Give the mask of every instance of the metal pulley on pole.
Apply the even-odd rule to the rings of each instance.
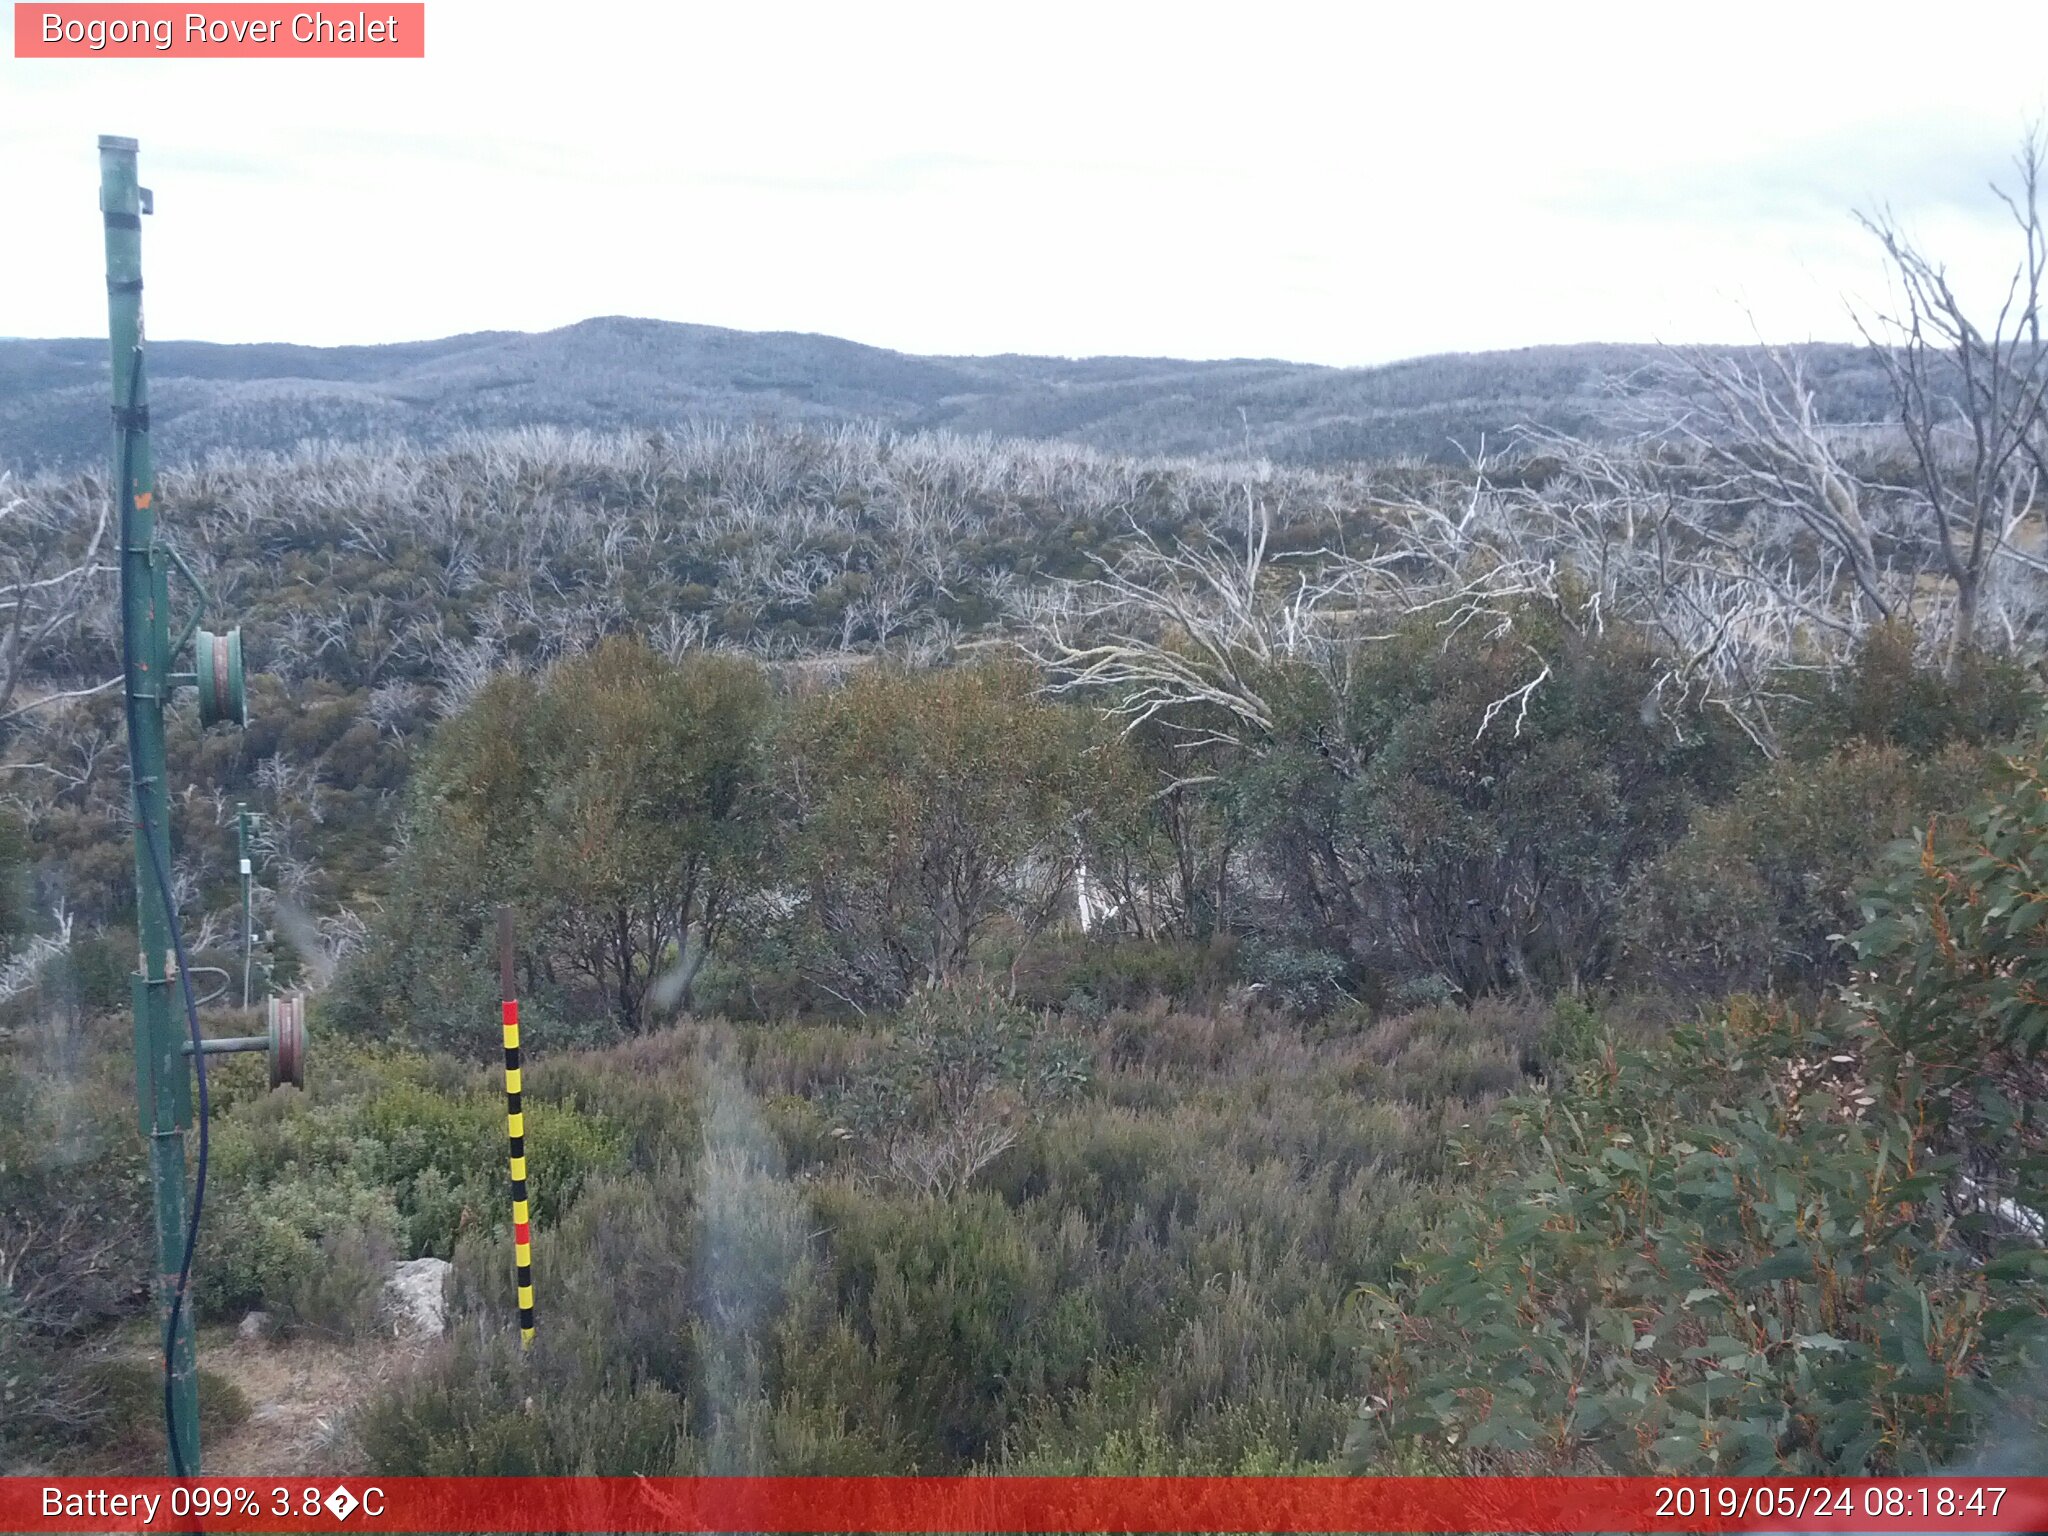
[[[269,1051],[270,1087],[290,1086],[303,1089],[306,1044],[305,1027],[305,994],[295,992],[269,998],[266,1006],[267,1032],[262,1043],[254,1047]]]
[[[247,717],[240,630],[236,627],[220,635],[201,627],[195,634],[195,670],[199,715],[202,726],[209,727],[218,724],[246,725]]]
[[[263,1035],[201,1039],[197,1054],[206,1056],[259,1051],[269,1053],[270,1087],[289,1086],[299,1088],[304,1086],[305,1037],[304,1016],[305,996],[299,992],[267,998],[265,1010],[266,1030]],[[195,1053],[189,1040],[180,1047],[188,1057]]]

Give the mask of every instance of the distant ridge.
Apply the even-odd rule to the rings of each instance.
[[[1523,422],[1597,435],[1613,420],[1613,388],[1661,354],[1655,346],[1591,344],[1433,357],[1349,370],[1269,360],[1191,361],[1146,358],[924,357],[826,337],[604,316],[543,333],[481,332],[429,341],[325,348],[287,344],[151,343],[151,396],[160,459],[175,463],[216,451],[284,449],[305,438],[438,440],[460,430],[542,424],[594,429],[651,428],[693,418],[775,422],[877,420],[899,428],[1067,440],[1113,451],[1173,456],[1258,452],[1281,462],[1316,465],[1398,457],[1457,460]],[[106,450],[107,344],[98,339],[0,339],[0,463],[32,471],[96,464]],[[1829,418],[1866,421],[1884,413],[1884,382],[1875,362],[1855,346],[1798,347]]]

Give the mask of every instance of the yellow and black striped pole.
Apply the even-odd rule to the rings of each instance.
[[[511,1186],[518,1317],[522,1347],[531,1343],[534,1335],[534,1305],[531,1247],[531,1230],[524,1128],[520,1034],[514,980],[513,917],[508,905],[497,908],[497,922]]]

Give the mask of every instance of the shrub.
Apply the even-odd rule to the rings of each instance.
[[[57,985],[67,986],[79,1011],[88,1016],[119,1012],[131,1005],[131,980],[138,946],[132,930],[113,930],[74,938],[63,959],[56,964],[57,975],[67,978]]]
[[[1345,985],[1351,967],[1341,954],[1256,940],[1246,943],[1241,960],[1241,970],[1246,980],[1267,993],[1275,1004],[1291,1014],[1314,1020],[1344,1002],[1356,1000]]]
[[[322,1286],[319,1247],[325,1239],[362,1268],[373,1256],[449,1256],[465,1227],[509,1223],[503,1096],[493,1077],[453,1061],[379,1049],[349,1048],[305,1094],[263,1095],[217,1112],[212,1141],[210,1212],[202,1252],[211,1254],[198,1291],[210,1312],[269,1304],[288,1320],[300,1311],[323,1327],[346,1330],[343,1315],[364,1313],[337,1274],[323,1300],[308,1289]],[[546,1226],[560,1219],[590,1176],[624,1166],[629,1150],[624,1126],[563,1096],[575,1077],[574,1058],[564,1058],[567,1082],[551,1082],[551,1067],[530,1068],[526,1137],[533,1217]]]
[[[700,1057],[708,1032],[700,1026],[655,1031],[605,1050],[551,1053],[536,1062],[525,1078],[525,1099],[547,1154],[559,1164],[568,1155],[571,1162],[548,1176],[563,1183],[565,1201],[582,1179],[625,1166],[648,1170],[693,1152],[700,1143]]]
[[[44,1010],[21,1040],[0,1045],[0,1318],[11,1316],[22,1328],[47,1337],[73,1336],[130,1312],[146,1293],[150,1255],[135,1234],[148,1228],[147,1182],[136,1129],[131,1066],[125,1075],[100,1031],[52,1010]]]
[[[1177,1414],[1165,1405],[1146,1371],[1113,1368],[1096,1373],[1082,1392],[1065,1401],[1036,1404],[1015,1431],[1002,1470],[1009,1475],[1067,1476],[1302,1476],[1338,1470],[1335,1452],[1342,1440],[1349,1405],[1339,1393],[1312,1390],[1300,1408],[1266,1393],[1212,1396],[1192,1411]]]
[[[65,1353],[51,1339],[30,1328],[17,1306],[0,1304],[0,1475],[35,1469],[33,1463],[40,1452],[72,1442],[90,1433],[100,1415],[99,1400],[79,1368],[76,1357]]]
[[[1908,625],[1890,624],[1873,627],[1865,637],[1852,666],[1817,687],[1795,674],[1788,682],[1807,697],[1789,732],[1793,753],[1809,758],[1830,755],[1850,742],[1895,748],[1916,760],[1933,757],[1952,746],[1982,747],[2004,744],[2020,734],[2038,707],[2037,679],[2017,660],[1977,650],[1965,652],[1946,670],[1921,660],[1918,634]]]
[[[108,1460],[155,1463],[164,1455],[163,1380],[161,1361],[102,1358],[86,1366],[82,1373],[95,1400],[94,1420],[79,1438],[79,1448],[91,1452],[101,1466]],[[196,1374],[201,1439],[221,1434],[248,1420],[252,1408],[245,1394],[231,1380],[202,1367]]]
[[[849,1133],[865,1143],[880,1169],[914,1188],[932,1193],[956,1193],[1016,1142],[1024,1127],[1049,1107],[1076,1093],[1087,1080],[1083,1054],[1024,1010],[1011,1005],[987,982],[927,988],[915,995],[881,1048],[840,1095],[839,1110]]]
[[[159,1468],[165,1450],[161,1362],[83,1351],[59,1353],[33,1341],[10,1338],[6,1319],[0,1316],[0,1423],[0,1473],[55,1471],[106,1473],[113,1470]],[[244,1393],[229,1380],[202,1367],[197,1374],[201,1437],[223,1434],[248,1418],[251,1408]]]
[[[339,965],[332,985],[314,1001],[311,1023],[322,1038],[405,1044],[417,1049],[444,1050],[478,1061],[501,1045],[496,1026],[500,996],[489,913],[481,896],[456,908],[445,902],[432,885],[404,878],[373,924],[369,942]],[[522,999],[522,1022],[554,1001]],[[549,1030],[528,1030],[538,1040]]]
[[[1135,1009],[1157,998],[1179,1008],[1216,1001],[1235,976],[1237,945],[1228,939],[1205,940],[1116,938],[1068,934],[1044,938],[1022,951],[1010,969],[1015,1001],[1028,1008],[1072,1010],[1099,1018],[1111,1011]]]
[[[201,1316],[231,1318],[253,1309],[270,1311],[284,1325],[349,1336],[370,1325],[390,1256],[400,1248],[401,1220],[391,1193],[345,1180],[294,1176],[254,1187],[212,1190],[193,1274],[193,1303]]]
[[[405,1476],[536,1476],[686,1474],[697,1469],[684,1458],[684,1406],[674,1394],[651,1384],[576,1392],[536,1390],[536,1375],[548,1372],[558,1346],[543,1334],[527,1358],[515,1339],[465,1323],[458,1326],[425,1364],[351,1414],[347,1430],[363,1463],[377,1474]]]
[[[1356,1038],[1356,1063],[1345,1076],[1354,1088],[1370,1084],[1378,1096],[1421,1106],[1484,1101],[1523,1087],[1525,1074],[1540,1058],[1547,1043],[1556,1041],[1559,1021],[1583,1017],[1585,1008],[1566,999],[1548,1009],[1533,999],[1490,998],[1464,1009],[1444,1004],[1378,1018]]]
[[[1361,1423],[1357,1451],[1422,1438],[1537,1470],[1867,1474],[1933,1470],[1964,1449],[1996,1410],[1998,1378],[2024,1367],[2048,1298],[2032,1252],[1987,1268],[1957,1246],[1941,1210],[1942,1167],[1916,1101],[1875,1102],[1862,1059],[1838,1048],[1849,1041],[1788,1014],[1739,1010],[1721,1023],[1681,1032],[1667,1050],[1621,1054],[1579,1077],[1567,1093],[1518,1105],[1513,1124],[1520,1160],[1452,1218],[1397,1304],[1372,1295],[1365,1314],[1384,1342],[1374,1381],[1386,1401]]]
[[[1550,1068],[1568,1068],[1581,1064],[1591,1057],[1599,1041],[1600,1020],[1597,1012],[1582,999],[1562,996],[1553,1004],[1549,1026],[1543,1037],[1541,1055]]]
[[[1729,802],[1702,812],[1688,833],[1642,874],[1624,932],[1631,967],[1651,982],[1707,995],[1789,988],[1810,992],[1846,978],[1850,954],[1842,938],[1857,926],[1856,890],[1888,845],[1939,810],[1965,802],[1983,780],[1982,757],[1971,748],[1957,747],[1920,762],[1897,747],[1854,744],[1818,759],[1780,761],[1746,782]]]
[[[834,1191],[820,1202],[820,1213],[834,1228],[835,1269],[840,1302],[886,1372],[891,1400],[918,1434],[925,1455],[955,1466],[969,1464],[995,1447],[1012,1416],[1033,1396],[1073,1385],[1102,1341],[1081,1297],[1061,1298],[1055,1279],[1055,1258],[1034,1241],[1023,1218],[993,1195],[976,1192],[942,1202],[893,1203],[881,1195]]]
[[[1273,677],[1275,739],[1230,775],[1225,789],[1242,825],[1257,835],[1257,856],[1280,901],[1262,920],[1292,947],[1345,957],[1361,976],[1443,978],[1464,998],[1501,990],[1569,987],[1611,975],[1628,881],[1681,833],[1694,803],[1724,793],[1744,752],[1731,728],[1695,705],[1644,721],[1643,704],[1658,695],[1663,662],[1647,644],[1616,632],[1579,634],[1543,614],[1519,616],[1547,660],[1547,672],[1533,667],[1527,645],[1488,636],[1476,624],[1445,635],[1426,625],[1360,651],[1337,680],[1294,666]],[[1495,706],[1534,683],[1509,711]]]
[[[728,1028],[699,1023],[574,1058],[549,1080],[584,1113],[620,1120],[635,1151],[620,1168],[596,1173],[536,1247],[540,1339],[518,1358],[504,1233],[474,1228],[455,1243],[457,1335],[364,1416],[378,1470],[587,1468],[849,1474],[987,1469],[1321,1468],[1338,1454],[1366,1333],[1345,1299],[1359,1285],[1383,1286],[1452,1191],[1448,1138],[1461,1122],[1481,1122],[1550,1017],[1540,1005],[1497,1002],[1371,1023],[1345,1012],[1312,1032],[1272,1010],[1171,1011],[1163,1005],[1055,1031],[990,988],[963,985],[919,995],[906,1020]],[[1088,1092],[1057,1091],[1014,1120],[1016,1142],[963,1188],[931,1191],[872,1174],[880,1144],[827,1113],[869,1096],[879,1125],[938,1127],[949,1074],[970,1106],[987,1086],[1022,1112],[1038,1054],[1087,1067]],[[691,1145],[657,1128],[662,1094]],[[1089,1448],[1113,1424],[1123,1438]]]
[[[1845,996],[1860,1033],[1869,1036],[1874,1071],[1897,1076],[1893,1095],[1920,1105],[1942,1150],[1959,1155],[1976,1184],[1998,1186],[2035,1212],[2048,1210],[2048,1013],[2048,958],[2040,939],[2048,917],[2048,885],[2038,872],[2048,867],[2048,732],[2041,732],[2020,751],[1996,762],[1994,789],[1966,814],[1931,821],[1924,833],[1891,851],[1888,879],[1866,891],[1862,907],[1869,920],[1852,938],[1861,971]]]
[[[1359,1446],[1447,1438],[1468,1455],[1538,1466],[1636,1471],[1869,1474],[1931,1472],[1976,1443],[2048,1361],[2048,1258],[2040,1246],[2048,1183],[2048,971],[2038,934],[2048,915],[2048,745],[2039,740],[2003,763],[1993,794],[1896,851],[1888,878],[1866,894],[1855,985],[1818,1019],[1745,1003],[1650,1050],[1616,1050],[1572,1078],[1560,1093],[1516,1106],[1512,1150],[1470,1206],[1454,1212],[1403,1294],[1369,1296],[1367,1314],[1381,1338],[1379,1402],[1360,1426]]]

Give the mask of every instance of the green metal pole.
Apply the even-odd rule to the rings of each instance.
[[[250,1006],[253,947],[252,906],[252,867],[248,841],[249,817],[246,802],[237,802],[237,837],[242,905],[243,951],[242,1005],[245,1010]]]
[[[133,983],[140,1130],[149,1144],[157,1239],[157,1289],[166,1328],[183,1256],[187,1221],[186,1132],[191,1123],[191,1073],[184,1032],[173,1024],[170,916],[163,908],[147,837],[153,837],[162,869],[170,869],[164,718],[170,687],[168,564],[157,548],[143,350],[140,217],[149,203],[137,180],[137,141],[102,135],[99,144],[115,421],[113,483],[129,529],[122,550],[130,758],[134,805],[139,968]],[[199,1474],[198,1399],[190,1305],[181,1308],[170,1352],[173,1470]]]

